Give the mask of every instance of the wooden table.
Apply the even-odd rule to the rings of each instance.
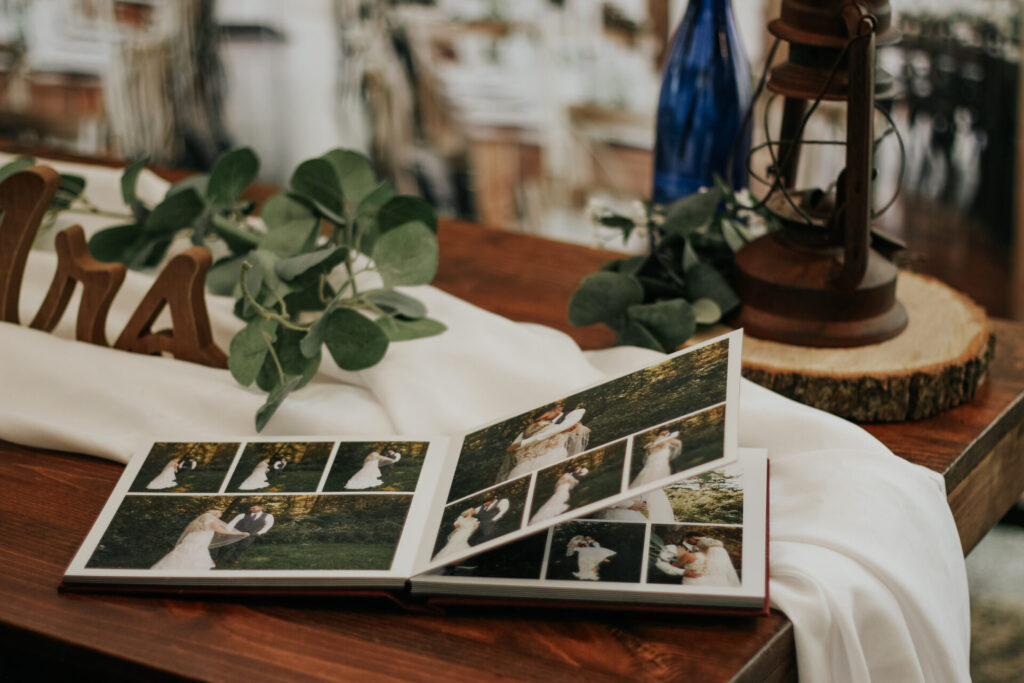
[[[327,597],[203,599],[58,594],[56,586],[122,471],[121,465],[88,457],[41,451],[0,441],[0,653],[0,668],[10,679],[72,670],[77,677],[132,678],[190,677],[207,679],[450,680],[502,678],[587,681],[679,679],[760,681],[796,679],[792,625],[779,612],[760,619],[511,609],[462,611],[442,617],[404,612],[382,600]],[[990,379],[972,403],[920,423],[868,427],[899,455],[944,473],[966,553],[996,522],[1024,487],[1024,401],[1024,324],[996,323],[998,348]],[[608,258],[607,253],[450,222],[441,229],[442,264],[437,286],[500,314],[567,330],[587,349],[607,345],[611,336],[600,329],[568,330],[565,318],[566,301],[580,278]]]

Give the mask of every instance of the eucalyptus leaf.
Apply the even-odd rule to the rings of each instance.
[[[692,303],[696,321],[698,324],[709,325],[717,323],[721,320],[722,312],[717,303],[711,299],[705,298],[700,298]]]
[[[650,334],[656,338],[663,350],[670,351],[680,346],[696,332],[696,322],[694,308],[685,299],[672,299],[653,303],[630,306],[627,310],[629,321],[641,324]]]
[[[91,255],[99,261],[108,262],[125,262],[129,260],[130,254],[134,247],[139,236],[139,229],[134,225],[122,225],[99,230],[89,239],[88,248]]]
[[[130,206],[140,202],[136,192],[137,183],[141,171],[145,168],[149,161],[148,155],[134,160],[125,167],[120,178],[120,186],[122,198],[126,206]]]
[[[642,303],[644,295],[643,289],[636,278],[618,273],[601,271],[585,277],[571,299],[569,305],[569,322],[575,326],[584,326],[603,322],[616,331],[622,331],[626,325],[626,312],[629,306]]]
[[[625,216],[615,214],[599,217],[598,222],[604,226],[622,231],[623,241],[627,241],[636,227],[636,222]]]
[[[235,380],[244,386],[248,386],[254,382],[266,359],[269,349],[267,335],[271,343],[275,340],[278,324],[276,320],[257,319],[252,321],[236,334],[232,339],[229,347],[228,368]]]
[[[165,197],[188,190],[193,190],[201,197],[205,197],[209,180],[209,174],[195,174],[184,179],[172,185],[166,192]]]
[[[424,317],[413,320],[405,320],[386,317],[378,318],[376,322],[392,342],[411,340],[433,336],[440,334],[448,328],[443,323],[430,318]]]
[[[321,298],[320,285],[320,279],[316,278],[306,282],[302,278],[293,291],[284,297],[288,310],[292,314],[308,311],[313,312],[323,312],[327,302],[334,298],[336,291],[325,281],[323,294],[324,298]]]
[[[395,196],[395,189],[389,181],[383,181],[362,200],[356,212],[356,218],[359,234],[359,248],[363,253],[370,255],[377,238],[381,232],[378,219],[381,208]]]
[[[380,236],[373,248],[372,257],[385,287],[427,285],[433,278],[437,269],[439,256],[437,241],[432,231],[421,222],[414,222],[390,230]]]
[[[305,332],[282,327],[278,334],[278,340],[275,346],[282,368],[286,375],[299,377],[300,381],[295,388],[298,389],[306,385],[317,374],[321,361],[321,353],[319,349],[312,357],[307,357],[301,352],[300,344]]]
[[[261,390],[269,393],[282,386],[282,374],[278,367],[278,364],[269,353],[266,358],[256,377],[256,385]]]
[[[206,288],[211,293],[224,296],[235,296],[238,288],[242,265],[245,259],[243,256],[229,256],[220,259],[211,266],[206,278]]]
[[[661,227],[662,232],[676,234],[684,236],[709,223],[714,216],[722,199],[722,191],[716,187],[707,191],[689,195],[676,200],[667,208],[664,222]]]
[[[379,289],[365,292],[363,296],[369,301],[386,312],[399,314],[407,318],[421,318],[427,315],[427,308],[422,302],[410,296],[394,290]]]
[[[164,258],[173,240],[173,234],[166,234],[153,239],[146,241],[140,243],[138,247],[131,252],[130,256],[126,262],[127,267],[133,269],[151,268],[157,266]]]
[[[300,352],[307,358],[311,358],[320,354],[320,349],[323,343],[326,332],[328,314],[331,312],[332,308],[328,307],[321,316],[307,331],[300,342]]]
[[[314,158],[303,162],[296,168],[290,180],[290,187],[294,193],[307,199],[330,215],[335,222],[345,222],[342,215],[344,202],[339,179],[334,166],[331,162],[323,158]]]
[[[634,321],[629,321],[618,335],[616,343],[622,345],[636,346],[662,352],[665,350],[655,336],[641,324]]]
[[[720,224],[721,233],[726,243],[734,254],[746,245],[748,241],[737,227],[736,223],[730,220],[722,220]]]
[[[35,161],[33,157],[25,156],[21,156],[0,167],[0,183],[8,178],[34,165]]]
[[[436,234],[438,227],[436,214],[432,206],[422,198],[408,195],[400,195],[392,198],[381,207],[378,217],[378,228],[381,233],[386,232],[412,222],[420,222]]]
[[[205,207],[205,202],[194,189],[186,189],[175,194],[166,196],[149,214],[144,225],[144,231],[150,233],[172,233],[191,226],[196,219],[202,214]]]
[[[352,309],[339,308],[326,315],[327,321],[324,333],[324,342],[336,364],[344,370],[355,371],[373,366],[383,358],[389,345],[388,337],[379,325]]]
[[[278,276],[285,280],[293,280],[315,269],[316,273],[321,273],[325,274],[343,261],[348,251],[347,247],[337,247],[327,246],[311,252],[304,253],[278,261],[275,266],[275,270]]]
[[[305,204],[290,197],[284,193],[280,193],[267,200],[263,207],[260,215],[268,231],[262,242],[264,247],[282,257],[289,257],[312,249],[319,234],[320,220]]]
[[[322,156],[331,163],[334,168],[338,178],[344,202],[348,205],[348,210],[353,213],[361,202],[375,187],[377,183],[375,173],[369,161],[364,155],[350,150],[334,149]]]
[[[682,269],[684,273],[696,264],[700,262],[700,258],[696,252],[688,239],[684,241],[682,257],[681,261]]]
[[[255,180],[259,169],[259,160],[251,148],[245,147],[231,150],[223,154],[218,158],[210,172],[205,197],[216,206],[231,206],[248,186]]]
[[[728,313],[739,305],[740,301],[738,297],[726,280],[712,265],[703,262],[695,265],[686,271],[686,279],[691,301],[706,298],[715,302],[723,313]]]
[[[243,299],[243,311],[246,316],[251,315],[255,310],[251,303],[250,299],[259,301],[263,286],[264,274],[264,270],[262,264],[253,256],[249,256],[244,260],[250,267],[242,270],[244,281],[244,291],[248,293],[248,297]]]
[[[211,214],[213,227],[218,236],[222,238],[234,254],[244,254],[260,245],[260,236],[250,231],[246,225],[235,221],[226,216],[215,212]]]
[[[292,377],[287,379],[287,383],[274,389],[270,392],[264,405],[257,412],[255,418],[255,426],[257,431],[261,431],[265,426],[289,394],[298,387],[301,382],[301,377]]]

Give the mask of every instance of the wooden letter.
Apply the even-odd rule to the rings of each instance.
[[[92,257],[88,252],[82,226],[75,225],[57,234],[55,241],[56,252],[58,257],[57,268],[45,299],[30,326],[37,329],[52,331],[63,315],[73,293],[76,282],[82,282],[83,290],[76,325],[76,336],[78,340],[106,346],[105,326],[108,312],[115,296],[124,280],[126,269],[121,263],[103,263]]]
[[[169,353],[178,359],[221,368],[227,368],[227,357],[213,342],[204,296],[205,277],[212,263],[212,257],[207,250],[194,246],[173,258],[162,271],[132,316],[115,344],[115,348],[149,354]],[[151,328],[165,305],[169,306],[172,320],[172,330],[153,332]]]
[[[10,177],[0,184],[0,320],[17,324],[19,320],[18,309],[21,286],[28,254],[43,216],[59,186],[59,175],[49,167],[33,166]]]

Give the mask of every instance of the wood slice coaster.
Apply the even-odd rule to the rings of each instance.
[[[984,311],[967,297],[933,278],[901,270],[897,284],[897,297],[907,309],[910,324],[900,335],[883,343],[851,348],[815,348],[791,346],[745,336],[743,344],[743,376],[790,398],[857,422],[891,422],[925,418],[968,401],[984,380],[994,349],[995,339]]]

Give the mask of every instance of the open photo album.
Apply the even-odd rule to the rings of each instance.
[[[110,587],[261,589],[356,589],[402,591],[420,595],[708,605],[762,610],[766,602],[767,465],[763,453],[737,449],[737,428],[741,333],[735,332],[676,353],[652,365],[573,393],[457,437],[242,438],[206,441],[171,438],[154,443],[133,458],[64,576],[64,589]]]

